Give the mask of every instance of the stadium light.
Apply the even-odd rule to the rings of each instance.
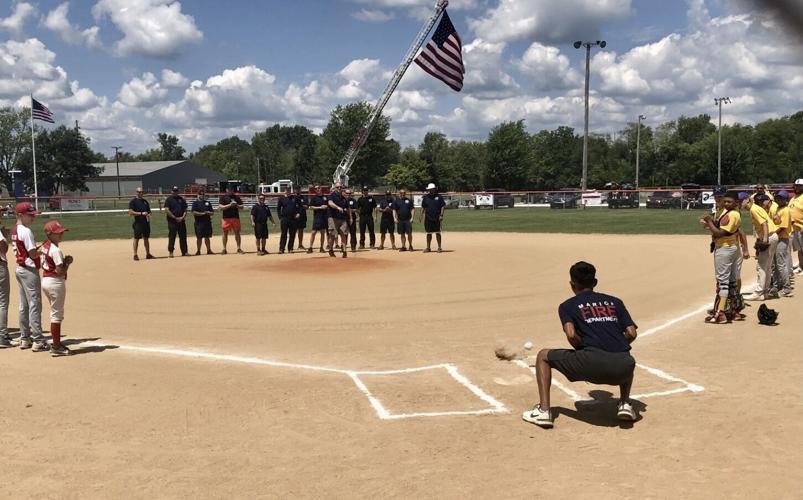
[[[584,46],[586,50],[585,61],[585,101],[584,124],[583,160],[581,187],[581,191],[585,192],[587,188],[588,143],[589,106],[589,81],[590,51],[592,46],[598,46],[604,49],[607,45],[606,40],[591,42],[576,41],[573,45],[577,50]]]
[[[721,158],[722,154],[721,150],[722,128],[722,104],[729,104],[732,102],[728,96],[722,97],[714,98],[715,104],[719,109],[719,116],[718,139],[718,160],[717,181],[717,185],[721,185]]]
[[[641,121],[647,118],[645,117],[647,116],[639,114],[638,119],[637,139],[636,160],[636,164],[635,187],[637,191],[639,187],[639,171],[640,139]]]

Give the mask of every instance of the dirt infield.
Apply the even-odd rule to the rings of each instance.
[[[77,258],[69,278],[64,332],[78,354],[64,359],[17,349],[0,351],[3,377],[0,416],[0,498],[253,498],[269,497],[606,498],[798,498],[803,484],[803,394],[803,312],[801,295],[769,303],[780,312],[779,327],[759,327],[751,307],[749,321],[730,325],[703,325],[701,313],[668,325],[711,300],[712,271],[705,237],[466,234],[445,234],[446,254],[367,251],[335,259],[320,255],[236,255],[131,261],[129,241],[64,242],[63,249]],[[520,414],[536,401],[536,386],[526,367],[493,358],[495,343],[533,341],[536,348],[567,346],[556,315],[557,305],[569,295],[567,268],[581,258],[597,265],[601,290],[624,298],[643,335],[633,346],[639,365],[633,389],[643,419],[627,427],[614,419],[617,389],[576,383],[553,388],[553,406],[560,411],[553,430],[546,431],[521,421]],[[11,325],[16,327],[16,286],[12,287]],[[156,255],[165,255],[165,240],[153,240]],[[752,282],[754,263],[749,262],[744,275]]]

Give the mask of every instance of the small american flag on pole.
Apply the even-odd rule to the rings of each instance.
[[[48,108],[38,101],[31,96],[32,106],[32,118],[51,123],[55,123],[53,114]]]
[[[465,70],[462,59],[462,42],[446,11],[444,11],[440,22],[432,38],[415,59],[416,64],[432,76],[442,81],[452,89],[459,92],[463,86],[463,77]]]

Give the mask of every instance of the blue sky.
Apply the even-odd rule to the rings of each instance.
[[[99,152],[119,143],[134,153],[154,146],[157,132],[177,134],[189,152],[233,134],[249,140],[253,133],[275,123],[303,124],[319,132],[334,106],[360,100],[375,101],[434,3],[430,0],[248,1],[176,0],[17,0],[0,2],[0,105],[22,105],[31,91],[55,112],[60,123],[79,122]],[[592,131],[611,134],[646,113],[648,126],[685,114],[714,113],[713,96],[729,95],[735,102],[724,111],[723,121],[751,123],[803,109],[801,55],[770,15],[741,0],[695,0],[663,2],[651,0],[561,0],[559,10],[551,0],[452,0],[449,12],[463,40],[467,72],[464,91],[456,94],[412,65],[386,112],[392,119],[392,135],[405,145],[419,143],[426,131],[437,130],[454,139],[483,139],[499,122],[523,119],[531,132],[566,124],[582,128],[583,53],[570,45],[577,38],[608,40],[606,51],[595,50],[592,62]]]

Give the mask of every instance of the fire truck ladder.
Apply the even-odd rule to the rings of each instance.
[[[439,0],[432,15],[425,23],[408,50],[404,59],[393,75],[364,125],[358,131],[345,155],[336,169],[333,176],[333,182],[340,182],[344,185],[348,185],[348,174],[361,148],[375,125],[387,103],[430,32],[437,20],[448,5],[448,0]]]

